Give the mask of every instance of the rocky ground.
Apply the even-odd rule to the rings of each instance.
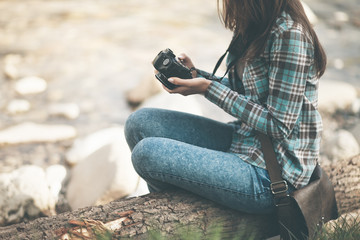
[[[93,144],[91,139],[86,138],[89,134],[113,127],[118,131],[134,108],[127,101],[136,101],[159,92],[159,85],[152,85],[153,73],[151,61],[160,50],[169,47],[176,53],[187,52],[199,68],[211,70],[219,57],[223,53],[232,34],[223,28],[216,13],[216,1],[200,0],[189,1],[133,0],[109,0],[105,1],[83,0],[27,0],[1,0],[0,5],[0,124],[0,179],[14,179],[19,173],[18,169],[25,165],[33,165],[45,170],[55,165],[61,169],[57,179],[64,181],[66,174],[76,163],[70,161],[69,152],[73,150],[75,141],[83,140],[78,145],[83,159],[92,154],[83,150]],[[327,71],[323,78],[324,86],[322,106],[325,127],[322,158],[324,162],[333,161],[359,153],[360,131],[360,104],[359,100],[360,78],[360,2],[356,0],[307,0],[317,17],[315,28],[327,52],[329,62]],[[179,108],[198,107],[193,111],[222,121],[228,117],[207,109],[212,107],[199,98],[174,98],[174,104]],[[100,151],[103,146],[113,146],[111,141],[118,138],[113,133],[100,132],[106,140],[95,148]],[[151,100],[148,104],[154,106],[169,103],[168,97]],[[60,198],[62,207],[57,208],[58,212],[69,209],[66,200]],[[100,179],[105,177],[88,170],[96,176],[86,175],[90,178]],[[94,184],[89,180],[83,179],[82,186]],[[135,88],[139,89],[137,97],[129,94]],[[22,211],[34,212],[35,216],[38,212],[25,207]],[[44,173],[44,179],[57,175]],[[7,191],[8,186],[2,185],[0,191]],[[83,166],[77,172],[84,172],[87,167]],[[26,214],[17,212],[17,216],[26,216]],[[6,218],[9,223],[17,221]],[[0,206],[0,212],[7,208]],[[49,209],[54,211],[52,202]],[[55,195],[53,202],[58,200]]]

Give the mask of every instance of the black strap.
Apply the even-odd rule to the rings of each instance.
[[[264,133],[258,132],[257,134],[261,143],[262,149],[267,170],[268,170],[271,182],[278,182],[283,180],[282,176],[281,175],[281,170],[279,165],[276,159],[276,157],[271,140],[270,140],[269,136],[265,135]]]
[[[229,49],[226,50],[226,51],[220,58],[217,62],[215,66],[213,71],[212,75],[213,77],[220,66],[223,60],[229,51]],[[226,76],[227,71],[225,74]]]
[[[235,48],[238,43],[238,41],[240,38],[240,36],[234,36],[228,47],[226,51],[219,59],[216,64],[212,73],[213,78],[214,77],[218,69],[226,56],[229,52]],[[231,62],[229,64],[227,67],[225,74],[220,78],[220,81],[225,77],[230,70],[242,56],[241,54],[238,54],[236,58]],[[246,46],[243,48],[246,49]]]
[[[274,197],[275,203],[277,207],[287,205],[290,203],[290,199],[288,197],[288,185],[286,181],[282,178],[280,166],[276,158],[275,152],[271,141],[270,137],[261,132],[257,132],[261,145],[264,157],[265,162],[269,175],[271,182],[271,190]]]
[[[279,227],[281,239],[286,240],[293,239],[291,234],[295,232],[294,236],[301,237],[298,239],[302,239],[302,233],[295,230],[292,226],[297,226],[296,218],[292,209],[291,203],[291,199],[288,194],[288,186],[286,181],[282,177],[281,172],[280,165],[277,161],[275,153],[270,137],[260,132],[257,132],[257,136],[258,136],[260,140],[265,162],[270,177],[271,183],[271,190],[273,194],[275,204],[277,208],[277,215],[279,223]]]

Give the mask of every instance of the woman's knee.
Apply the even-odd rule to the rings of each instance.
[[[149,138],[145,138],[138,142],[134,148],[132,152],[132,157],[131,157],[133,165],[135,169],[138,173],[140,176],[145,177],[146,173],[147,172],[154,168],[156,169],[156,160],[160,159],[156,156],[156,149],[158,148],[156,138],[150,137]]]
[[[130,114],[130,115],[127,119],[125,125],[125,134],[128,135],[132,133],[141,127],[144,122],[146,122],[147,109],[140,109]]]
[[[136,145],[138,141],[147,136],[142,136],[147,132],[149,131],[145,130],[150,127],[146,125],[149,123],[149,118],[151,114],[152,110],[147,108],[143,108],[145,109],[140,109],[134,112],[127,118],[124,129],[126,139],[131,149]]]

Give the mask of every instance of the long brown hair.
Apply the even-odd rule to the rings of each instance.
[[[218,6],[218,12],[220,17],[226,28],[227,28],[234,32],[235,37],[241,36],[242,42],[242,47],[246,46],[246,50],[243,54],[242,59],[252,59],[259,56],[264,50],[267,39],[276,20],[281,14],[284,11],[288,13],[296,23],[299,23],[310,37],[314,45],[314,57],[317,77],[321,77],[325,71],[327,62],[326,55],[312,26],[306,15],[300,0],[222,0],[222,5],[220,5],[220,0],[217,0]]]

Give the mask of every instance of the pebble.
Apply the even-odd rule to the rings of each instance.
[[[19,71],[17,66],[20,62],[21,60],[21,56],[17,54],[9,54],[4,57],[4,63],[3,67],[4,73],[5,76],[10,79],[14,79],[18,78],[19,74]]]
[[[31,106],[30,102],[26,100],[20,99],[14,99],[7,105],[6,109],[9,114],[15,115],[20,113],[24,113],[30,110]]]
[[[54,142],[71,139],[76,137],[77,132],[75,128],[71,126],[67,125],[54,125],[38,124],[30,122],[26,122],[8,128],[0,131],[0,145],[13,144],[31,143],[46,142]]]
[[[15,90],[18,94],[23,95],[37,94],[40,93],[44,92],[47,88],[47,84],[45,80],[41,78],[34,76],[30,77],[26,77],[21,79],[16,82],[15,86]]]
[[[347,13],[340,11],[338,11],[334,13],[335,19],[340,22],[348,22],[350,18],[349,17]]]
[[[74,103],[58,103],[56,104],[52,104],[50,105],[48,110],[50,115],[64,117],[71,120],[74,119],[78,118],[80,114],[80,109],[78,105]]]

